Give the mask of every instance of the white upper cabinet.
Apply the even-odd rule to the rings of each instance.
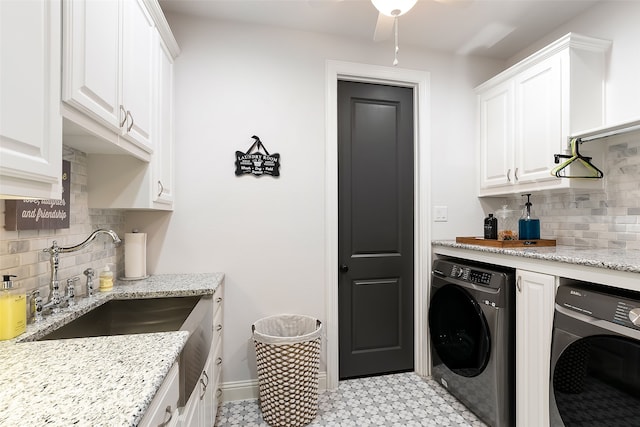
[[[514,177],[513,150],[513,99],[514,95],[513,82],[509,81],[486,90],[479,95],[479,113],[481,122],[480,126],[481,178],[481,188],[487,188],[508,185]]]
[[[1,0],[0,5],[0,198],[61,198],[62,148],[62,119],[60,115],[60,22],[61,4],[58,0],[38,1],[13,1]]]
[[[558,178],[550,176],[550,167],[554,153],[563,153],[562,114],[562,104],[561,100],[562,88],[562,68],[568,66],[569,52],[564,51],[537,64],[517,75],[514,80],[515,98],[514,113],[518,115],[514,119],[514,167],[514,174],[518,182],[531,182],[553,180]]]
[[[121,66],[120,43],[120,25],[121,7],[119,1],[65,1],[64,6],[64,17],[65,21],[63,61],[64,68],[62,100],[94,118],[113,130],[120,129],[120,122],[124,117],[120,110],[120,71]]]
[[[571,134],[584,129],[599,126],[603,123],[605,53],[611,42],[569,34],[510,68],[477,88],[478,100],[480,159],[480,196],[494,196],[553,189],[578,188],[602,188],[602,180],[562,179],[551,175],[550,171],[555,167],[554,154],[568,154],[568,141]],[[594,164],[598,161],[597,156],[586,146],[580,148],[584,155],[594,155]]]
[[[158,87],[158,99],[159,103],[157,112],[158,116],[157,125],[157,149],[154,155],[152,191],[154,195],[153,203],[172,206],[173,202],[174,157],[173,152],[174,141],[173,132],[173,58],[162,39],[158,36],[158,76],[159,80]]]
[[[127,118],[123,127],[123,134],[134,142],[140,143],[152,148],[153,104],[153,85],[155,81],[153,77],[156,67],[154,55],[155,50],[156,32],[153,22],[143,3],[139,0],[124,0],[123,9],[122,59],[123,63],[122,72],[122,104],[127,113]]]
[[[68,137],[68,144],[87,152],[128,153],[148,162],[154,149],[153,130],[153,104],[154,40],[155,30],[152,18],[142,0],[97,1],[77,0],[66,0],[63,9],[63,81],[62,86],[63,116],[104,141],[102,147],[94,141],[88,148],[82,145],[87,139]]]
[[[123,31],[125,44],[128,39],[132,39],[131,43],[122,47],[123,75],[126,81],[121,85],[123,90],[122,105],[127,105],[118,119],[120,123],[125,122],[125,134],[119,136],[118,144],[122,146],[122,141],[152,139],[153,152],[148,159],[131,152],[124,153],[105,148],[89,151],[88,162],[88,178],[89,208],[111,208],[137,210],[172,210],[174,201],[173,110],[174,81],[173,68],[174,60],[180,51],[158,4],[151,1],[144,3],[137,0],[123,0],[125,4],[122,9],[125,26]],[[81,143],[87,144],[86,136],[79,136]],[[101,139],[102,145],[115,145]],[[133,111],[145,111],[149,113],[139,114]]]

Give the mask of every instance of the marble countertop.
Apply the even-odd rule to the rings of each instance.
[[[549,261],[600,268],[625,272],[640,273],[640,250],[583,248],[571,246],[539,247],[511,248],[502,248],[458,243],[448,240],[432,241],[432,246],[438,246],[472,250],[477,251],[511,256]]]
[[[97,292],[93,298],[80,298],[77,305],[60,313],[46,316],[43,321],[28,325],[26,332],[12,340],[0,342],[0,354],[3,364],[0,374],[0,425],[62,426],[81,425],[137,426],[187,340],[188,332],[174,332],[44,341],[33,341],[111,299],[169,297],[212,294],[223,281],[223,273],[205,274],[172,274],[152,276],[147,279],[133,282],[118,281],[111,292]]]

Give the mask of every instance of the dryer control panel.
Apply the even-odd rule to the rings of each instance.
[[[604,292],[599,288],[594,288],[586,286],[568,285],[559,287],[556,296],[556,303],[562,307],[594,318],[603,320],[634,329],[640,330],[640,293],[631,293],[632,291],[626,292],[625,295],[619,295],[613,292],[611,293]]]

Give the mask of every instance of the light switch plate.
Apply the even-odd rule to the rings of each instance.
[[[448,210],[447,206],[434,206],[434,221],[437,222],[447,222],[448,220]]]

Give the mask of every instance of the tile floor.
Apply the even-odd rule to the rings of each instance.
[[[464,406],[433,380],[420,378],[416,373],[396,374],[351,380],[341,381],[337,390],[321,392],[319,396],[319,410],[316,418],[309,426],[314,427],[323,426],[348,427],[388,426],[397,427],[432,426],[456,426],[486,427],[483,423]],[[219,410],[215,427],[269,427],[262,419],[257,400],[226,402]]]

